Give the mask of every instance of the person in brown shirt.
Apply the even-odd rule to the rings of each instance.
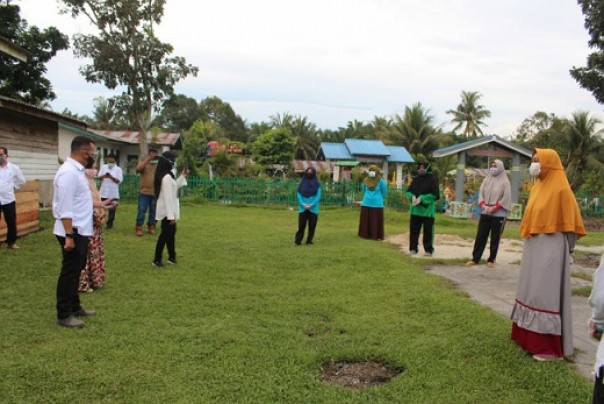
[[[158,157],[158,151],[155,149],[149,149],[148,155],[136,165],[136,171],[140,174],[138,202],[138,210],[135,230],[136,236],[143,236],[143,225],[145,220],[145,216],[148,210],[147,229],[149,234],[155,234],[155,228],[156,220],[155,216],[156,202],[154,187],[154,180]]]

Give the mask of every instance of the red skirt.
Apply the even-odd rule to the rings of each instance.
[[[511,339],[519,345],[525,351],[533,355],[551,355],[561,357],[563,358],[562,337],[558,335],[536,333],[522,328],[515,323],[513,323],[512,328]]]
[[[361,206],[361,211],[358,235],[363,238],[367,239],[380,240],[384,240],[384,213],[383,208],[373,208]]]

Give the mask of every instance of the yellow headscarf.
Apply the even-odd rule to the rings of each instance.
[[[586,234],[580,210],[563,168],[560,158],[556,151],[551,149],[535,149],[534,154],[538,154],[541,171],[537,181],[531,189],[529,199],[520,228],[521,238],[526,238],[536,234],[549,234],[557,232],[575,232],[579,238]]]

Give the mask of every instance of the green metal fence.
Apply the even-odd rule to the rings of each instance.
[[[182,192],[182,196],[198,196],[210,202],[232,204],[287,205],[293,206],[297,205],[296,192],[299,183],[299,179],[262,179],[240,178],[215,178],[211,180],[206,177],[189,177],[187,186]],[[335,183],[322,183],[322,206],[352,206],[362,199],[362,184],[344,181]],[[604,217],[602,205],[604,197],[600,195],[577,194],[577,201],[585,217]],[[405,197],[406,188],[399,189],[390,185],[386,201],[387,207],[403,210],[409,210],[409,203]],[[136,200],[138,193],[138,176],[125,176],[120,189],[121,198]],[[445,198],[441,196],[437,211],[444,211]],[[519,202],[525,207],[528,194],[521,193]]]
[[[284,205],[297,205],[296,193],[300,180],[233,178],[216,178],[212,180],[206,177],[189,177],[187,181],[188,185],[181,192],[181,196],[199,196],[205,200],[216,203],[237,204]],[[362,199],[362,188],[360,183],[344,182],[322,184],[322,193],[321,206],[351,206]],[[408,202],[405,198],[406,189],[398,189],[394,187],[389,187],[386,203],[388,207],[400,209],[408,209]],[[138,176],[125,176],[120,189],[120,195],[122,199],[136,199],[138,194]]]

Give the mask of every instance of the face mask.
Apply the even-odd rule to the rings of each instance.
[[[94,165],[95,160],[94,157],[92,157],[88,156],[86,162],[85,168],[92,168]]]
[[[4,165],[6,162],[6,158],[4,157],[0,157],[0,165]]]
[[[374,171],[369,171],[368,175],[370,176],[368,177],[374,178],[376,176],[376,172]]]
[[[151,160],[150,159],[149,164],[157,164],[158,160],[159,159],[155,158]]]
[[[108,163],[107,165],[109,166],[107,167],[111,169],[115,167],[115,163]]]
[[[313,178],[313,174],[311,173],[306,173],[306,177],[309,179],[312,179]]]
[[[418,171],[418,175],[420,176],[424,176],[426,174],[426,170],[424,169],[419,169]]]
[[[489,170],[489,172],[492,174],[490,175],[496,176],[498,173],[498,169],[495,167],[491,167]]]
[[[529,174],[533,177],[538,177],[540,173],[540,163],[538,162],[532,162],[529,168]]]

